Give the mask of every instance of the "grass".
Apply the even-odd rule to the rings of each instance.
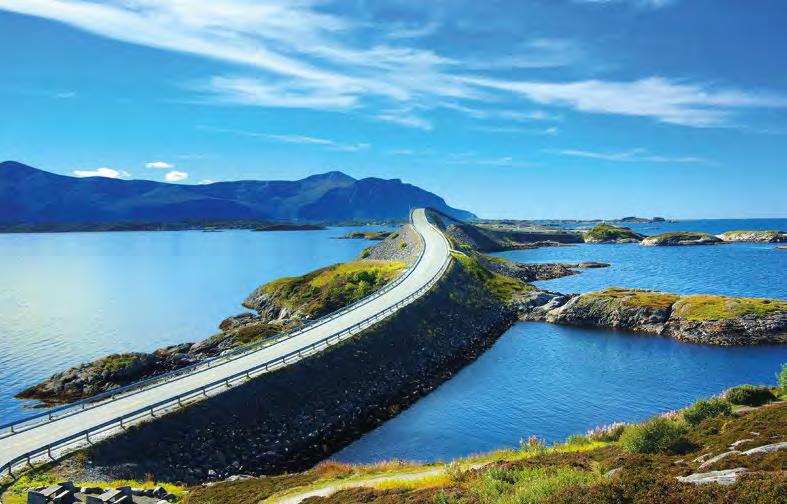
[[[261,323],[257,324],[250,324],[237,329],[232,332],[232,346],[242,346],[251,344],[266,338],[280,333],[284,331],[284,328],[280,325],[274,324]]]
[[[566,466],[562,467],[521,467],[513,466],[509,467],[494,468],[485,471],[469,485],[468,493],[471,497],[471,501],[483,504],[533,503],[542,502],[556,493],[575,486],[590,484],[599,481],[603,478],[602,474]]]
[[[383,240],[392,234],[388,231],[357,231],[348,233],[339,237],[346,239],[355,239],[378,240]]]
[[[316,317],[329,313],[361,299],[374,292],[399,275],[406,265],[402,262],[365,260],[342,263],[320,269],[299,277],[286,277],[270,282],[263,286],[263,291],[271,296],[272,301],[293,311],[298,311],[310,317]]]
[[[782,300],[759,298],[738,298],[714,295],[692,295],[681,297],[674,307],[675,314],[687,320],[700,321],[710,321],[734,318],[749,314],[762,316],[779,311],[787,310],[787,301]]]
[[[453,256],[465,271],[483,283],[492,294],[502,301],[506,301],[510,300],[515,296],[529,290],[528,286],[520,281],[491,271],[484,266],[476,256],[453,253]]]
[[[97,360],[92,364],[95,366],[111,372],[117,371],[133,363],[137,358],[135,354],[131,353],[124,353],[122,354],[112,354]]]
[[[598,299],[620,302],[628,306],[655,309],[669,309],[680,297],[679,295],[641,289],[633,289],[618,287],[610,287],[602,290],[589,293],[583,295],[581,297],[589,300]]]
[[[772,230],[756,230],[752,231],[742,230],[735,230],[722,233],[721,237],[722,236],[732,238],[736,237],[740,235],[752,235],[762,237],[772,238],[780,234],[780,231]]]
[[[590,239],[598,241],[609,241],[629,239],[641,239],[641,235],[626,227],[619,227],[606,224],[598,224],[584,235],[586,239]]]

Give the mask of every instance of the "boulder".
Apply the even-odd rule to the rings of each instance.
[[[724,485],[730,485],[736,482],[737,478],[742,474],[747,472],[747,469],[743,468],[732,469],[693,474],[683,477],[676,477],[677,480],[685,483],[700,484],[718,483]]]

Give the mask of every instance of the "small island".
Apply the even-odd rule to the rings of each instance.
[[[713,245],[723,243],[723,240],[709,233],[697,232],[670,232],[647,237],[641,241],[639,245],[646,246],[683,246],[706,245]]]
[[[327,229],[325,226],[312,224],[279,223],[281,224],[273,224],[255,227],[253,231],[263,232],[274,231],[306,231],[323,230]]]
[[[645,238],[645,236],[632,230],[627,227],[620,227],[607,224],[598,224],[584,235],[584,239],[586,243],[639,243]]]
[[[717,236],[724,242],[749,242],[772,243],[776,243],[787,242],[787,232],[772,230],[768,230],[766,231],[728,231]]]
[[[393,234],[389,231],[354,231],[338,237],[336,238],[340,239],[359,239],[375,241],[382,241]],[[399,233],[392,233],[397,234]]]

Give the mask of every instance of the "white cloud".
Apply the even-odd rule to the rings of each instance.
[[[701,157],[689,156],[667,156],[651,154],[647,149],[637,148],[626,151],[618,152],[598,152],[582,150],[568,149],[547,152],[561,155],[616,162],[639,162],[658,163],[691,164],[698,163],[703,164],[710,163],[710,161]]]
[[[326,12],[324,0],[103,0],[0,0],[0,9],[50,19],[102,36],[128,43],[201,56],[237,66],[238,70],[188,83],[190,89],[199,93],[203,102],[234,105],[353,111],[395,124],[427,130],[433,127],[427,114],[447,101],[458,102],[468,110],[483,110],[493,118],[502,120],[512,93],[535,103],[572,108],[583,112],[648,117],[667,123],[705,127],[730,125],[732,114],[744,108],[785,106],[784,99],[734,90],[716,90],[704,84],[687,84],[657,76],[622,82],[595,80],[560,82],[511,81],[489,78],[484,70],[563,66],[581,58],[581,48],[567,40],[542,37],[524,42],[513,55],[485,54],[481,57],[452,58],[422,47],[406,47],[406,42],[440,28],[433,24],[389,26],[386,30],[371,30],[368,22]],[[667,6],[670,0],[584,0],[599,3],[624,3],[653,7]],[[470,75],[473,69],[484,75]]]
[[[474,152],[463,152],[449,155],[447,162],[449,164],[486,166],[507,167],[530,167],[537,166],[535,163],[519,161],[510,156],[504,156],[496,158],[490,158],[480,157]]]
[[[605,5],[618,4],[628,4],[636,7],[655,8],[661,8],[673,4],[676,0],[574,0],[578,3],[593,4]]]
[[[432,123],[428,120],[415,114],[410,109],[404,108],[406,109],[395,109],[385,110],[375,116],[379,120],[413,128],[429,131],[433,129]]]
[[[270,141],[295,144],[321,146],[330,150],[346,152],[354,152],[367,149],[372,146],[367,143],[342,143],[330,139],[304,135],[292,134],[276,134],[234,129],[218,128],[207,126],[200,126],[202,130],[239,136],[264,139]]]
[[[556,127],[551,127],[539,129],[534,128],[510,127],[481,126],[481,127],[474,128],[479,131],[483,131],[493,133],[520,134],[554,136],[558,135],[560,133],[560,129]]]
[[[178,182],[184,180],[188,178],[188,173],[180,171],[173,170],[165,174],[165,180],[168,182]]]
[[[596,80],[562,83],[513,81],[468,77],[467,82],[520,95],[536,103],[567,106],[579,111],[597,113],[650,117],[662,122],[697,127],[708,127],[725,125],[733,109],[747,107],[787,107],[787,101],[780,97],[749,94],[735,90],[708,90],[697,85],[676,83],[666,79],[657,77],[627,82],[612,82]]]
[[[82,178],[87,177],[101,177],[118,179],[119,178],[127,178],[131,177],[131,174],[125,171],[105,167],[101,167],[94,170],[74,170],[73,172],[74,176]]]
[[[171,169],[175,166],[174,165],[163,161],[156,161],[152,162],[149,162],[145,164],[146,169],[147,168],[164,169]]]
[[[199,181],[196,183],[199,185],[206,185],[215,183],[215,181],[211,179],[203,179]]]

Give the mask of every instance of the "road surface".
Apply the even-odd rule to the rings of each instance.
[[[450,252],[448,243],[440,231],[428,223],[424,209],[416,209],[412,215],[412,223],[424,241],[424,253],[410,275],[397,285],[378,297],[318,326],[306,330],[292,337],[229,361],[206,368],[199,368],[192,372],[142,391],[101,403],[91,408],[27,428],[17,433],[0,438],[0,469],[16,458],[104,424],[124,415],[198,389],[204,386],[248,370],[297,350],[306,348],[315,343],[389,309],[427,285],[442,269]],[[59,456],[66,449],[60,448],[56,452]]]

